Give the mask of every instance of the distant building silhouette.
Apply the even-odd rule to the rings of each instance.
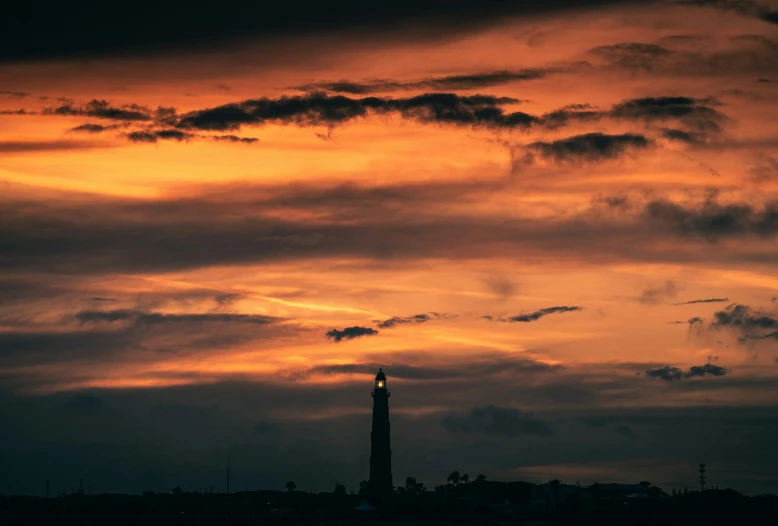
[[[373,412],[372,423],[369,489],[372,497],[377,503],[385,502],[392,494],[393,488],[391,465],[389,409],[388,399],[390,395],[387,386],[386,375],[379,369],[372,394],[373,400]]]

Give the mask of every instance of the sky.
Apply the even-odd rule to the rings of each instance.
[[[368,478],[372,378],[381,366],[389,377],[394,484],[412,476],[432,487],[454,470],[497,480],[576,483],[649,481],[666,489],[696,488],[698,463],[708,464],[708,484],[753,494],[778,493],[778,126],[778,3],[759,0],[595,0],[289,3],[245,5],[139,1],[133,10],[85,1],[81,7],[17,5],[6,8],[0,43],[0,494],[43,494],[49,478],[54,493],[68,492],[82,480],[92,493],[224,489],[229,456],[233,488],[280,489],[291,478],[301,490],[331,490],[338,481],[353,491]]]

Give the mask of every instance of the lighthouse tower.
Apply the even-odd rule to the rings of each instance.
[[[373,404],[369,489],[377,504],[383,503],[391,496],[393,489],[391,466],[390,431],[388,398],[390,394],[387,388],[386,375],[379,369],[372,392]]]

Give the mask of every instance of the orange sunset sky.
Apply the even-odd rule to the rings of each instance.
[[[545,2],[450,2],[425,10],[408,4],[308,14],[295,26],[292,8],[214,16],[213,32],[184,31],[190,12],[136,13],[113,29],[97,28],[98,15],[69,14],[73,28],[54,31],[57,13],[28,40],[20,37],[34,14],[20,11],[0,57],[0,432],[5,468],[0,470],[0,493],[40,493],[47,477],[63,491],[82,478],[104,491],[195,489],[220,483],[229,452],[238,486],[277,488],[292,477],[302,489],[328,489],[338,479],[352,489],[367,476],[372,377],[381,366],[390,380],[395,483],[411,476],[437,484],[453,469],[500,479],[626,482],[649,480],[667,490],[695,485],[697,463],[708,462],[710,484],[756,494],[778,490],[778,244],[778,4],[759,1],[553,1]]]

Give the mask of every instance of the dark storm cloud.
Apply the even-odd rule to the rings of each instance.
[[[378,334],[377,330],[367,327],[353,326],[344,328],[343,330],[333,329],[327,332],[325,336],[337,343],[345,340],[349,340],[364,336],[370,336]]]
[[[709,298],[707,299],[700,299],[683,302],[672,304],[676,306],[681,305],[686,305],[704,303],[715,303],[728,302],[730,298]]]
[[[685,378],[691,378],[709,376],[719,377],[726,375],[727,371],[725,368],[709,363],[701,366],[694,366],[690,367],[689,371],[685,372],[678,367],[666,366],[660,368],[645,370],[645,377],[658,378],[667,381],[679,380]]]
[[[642,135],[632,134],[610,135],[599,133],[588,133],[548,142],[539,141],[531,143],[526,147],[529,153],[524,162],[531,163],[536,157],[560,163],[590,163],[618,157],[630,151],[645,149],[651,145],[651,141]]]
[[[497,0],[466,0],[419,2],[408,0],[371,4],[353,1],[289,3],[222,3],[217,10],[211,4],[198,1],[171,0],[164,3],[138,0],[131,11],[89,0],[78,9],[58,3],[47,4],[45,9],[19,2],[5,7],[0,42],[0,62],[46,59],[160,53],[190,50],[212,50],[223,43],[244,44],[246,39],[357,32],[366,40],[386,38],[389,32],[408,34],[409,38],[428,38],[432,35],[458,34],[505,21],[505,17],[517,15],[529,16],[615,4],[640,4],[642,0],[527,0],[519,2],[505,2]],[[107,18],[115,22],[106,24]]]
[[[514,70],[505,70],[479,73],[445,76],[412,81],[376,80],[365,82],[354,82],[345,80],[334,82],[320,82],[303,85],[295,88],[304,91],[316,91],[320,90],[357,95],[377,93],[385,93],[403,90],[432,90],[439,91],[476,89],[501,85],[521,81],[544,79],[550,74],[575,71],[589,65],[585,62],[564,66],[545,68]]]
[[[113,107],[108,101],[95,99],[81,106],[77,106],[69,103],[53,108],[47,108],[42,111],[42,115],[80,116],[125,121],[148,121],[152,119],[154,113],[148,108],[134,104],[124,105],[120,107]]]
[[[565,313],[569,312],[582,311],[584,307],[574,306],[556,306],[545,308],[529,313],[525,313],[505,318],[501,317],[483,316],[490,321],[496,321],[509,323],[524,322],[531,322],[536,321],[542,317],[552,314],[559,313]]]
[[[278,322],[281,318],[259,315],[220,313],[198,314],[171,314],[155,312],[147,312],[130,309],[118,309],[109,311],[91,310],[82,310],[75,315],[75,319],[82,324],[105,322],[132,321],[137,324],[154,325],[170,323],[198,324],[205,323],[237,323],[266,325]]]
[[[454,414],[443,416],[442,425],[452,433],[459,433],[467,435],[477,435],[481,434],[516,437],[530,435],[548,437],[553,435],[554,431],[550,422],[539,418],[530,412],[526,412],[513,408],[490,405],[481,407],[475,407],[465,414]]]
[[[442,314],[433,312],[433,313],[418,314],[406,317],[398,317],[396,316],[382,321],[376,320],[374,321],[379,329],[393,328],[399,325],[415,323],[423,323],[431,320],[448,319],[456,317],[448,314]]]

